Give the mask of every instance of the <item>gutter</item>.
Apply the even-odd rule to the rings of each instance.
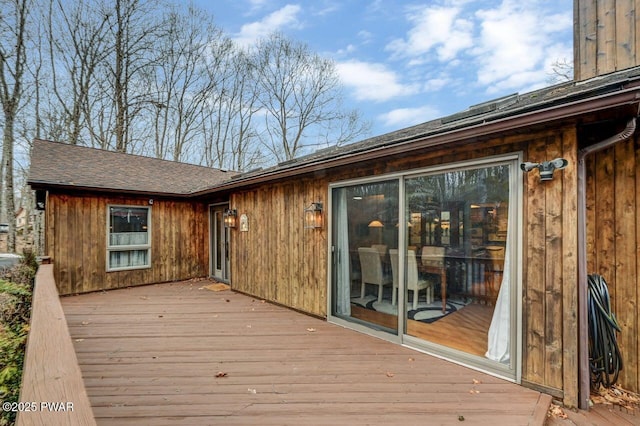
[[[141,196],[145,196],[168,198],[178,198],[187,199],[192,198],[192,194],[188,193],[178,193],[142,191],[131,189],[124,189],[100,187],[81,186],[61,183],[54,183],[46,181],[30,180],[26,183],[34,190],[59,191],[66,190],[80,192],[100,193],[111,194],[123,194]]]
[[[619,133],[590,146],[578,151],[578,169],[577,173],[578,181],[577,194],[578,198],[577,213],[578,273],[578,344],[579,392],[578,409],[589,410],[590,382],[589,354],[588,343],[588,319],[587,304],[588,300],[587,283],[588,271],[587,273],[586,232],[587,227],[586,218],[586,167],[585,160],[587,156],[603,150],[628,139],[633,135],[636,129],[636,116],[628,121],[625,129]],[[640,108],[638,114],[640,115]]]
[[[350,154],[337,154],[336,156],[269,172],[262,172],[256,175],[225,182],[212,188],[192,193],[193,196],[201,196],[225,190],[229,190],[313,172],[326,170],[327,168],[351,165],[356,162],[368,161],[411,151],[430,148],[467,139],[474,139],[496,133],[573,117],[583,114],[613,107],[632,104],[640,100],[640,93],[637,88],[632,85],[613,94],[609,93],[586,99],[548,107],[538,110],[518,115],[482,122],[461,128],[442,132],[442,133],[415,135],[393,139],[372,148],[365,147],[361,150]]]

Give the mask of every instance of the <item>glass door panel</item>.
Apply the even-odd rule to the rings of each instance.
[[[229,252],[228,248],[229,242],[229,230],[224,225],[224,211],[227,205],[222,206],[211,206],[210,210],[211,242],[211,255],[212,275],[216,278],[225,281],[229,281]]]
[[[391,266],[390,250],[397,250],[399,237],[398,227],[399,207],[399,180],[392,180],[380,182],[360,184],[332,189],[332,214],[333,274],[332,315],[345,320],[367,324],[377,329],[397,334],[398,320],[397,290],[398,284]]]
[[[508,234],[510,191],[510,164],[504,164],[454,170],[405,179],[405,203],[407,226],[407,242],[404,253],[400,258],[405,269],[405,302],[404,316],[406,334],[456,350],[508,364],[510,343],[511,306],[509,294],[510,280],[504,264],[508,262]]]

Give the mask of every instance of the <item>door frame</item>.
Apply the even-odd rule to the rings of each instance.
[[[222,203],[210,204],[208,209],[209,231],[209,276],[215,279],[226,283],[230,283],[230,229],[224,226],[224,211],[229,208],[229,202]],[[220,259],[217,258],[220,253]]]

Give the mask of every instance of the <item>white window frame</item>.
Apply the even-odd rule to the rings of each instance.
[[[151,268],[151,224],[152,210],[151,206],[135,205],[107,204],[106,237],[106,272],[145,269]],[[111,242],[111,208],[124,208],[147,209],[147,240],[146,244],[112,245]],[[146,261],[144,265],[123,266],[115,267],[111,267],[111,253],[120,252],[125,252],[144,251],[147,250]]]

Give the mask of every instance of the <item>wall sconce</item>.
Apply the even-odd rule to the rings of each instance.
[[[236,227],[237,219],[237,210],[235,209],[225,209],[223,216],[224,226],[227,228],[234,228]]]
[[[380,220],[376,219],[373,219],[368,225],[369,228],[383,228],[384,226],[384,225]]]
[[[315,202],[310,204],[310,206],[304,209],[304,228],[322,228],[323,224],[323,219],[322,215],[323,205],[321,202]]]
[[[529,162],[521,163],[520,167],[524,172],[528,172],[534,169],[539,169],[540,179],[542,181],[548,181],[553,179],[553,174],[554,170],[559,169],[563,169],[568,165],[568,161],[563,158],[557,158],[550,161],[546,161],[541,163],[537,163]]]

